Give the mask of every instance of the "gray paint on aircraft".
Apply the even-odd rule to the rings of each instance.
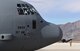
[[[17,8],[17,4],[27,4],[30,8],[34,8],[35,9],[33,6],[28,3],[24,2],[25,1],[15,0],[0,0],[0,34],[4,36],[4,38],[9,37],[7,38],[11,37],[7,35],[10,34],[12,35],[12,39],[10,40],[0,40],[0,51],[2,50],[3,51],[23,51],[30,50],[28,51],[32,50],[36,50],[49,45],[58,41],[61,40],[62,36],[62,31],[60,31],[60,29],[57,25],[53,24],[50,23],[45,21],[39,14],[37,11],[33,15],[29,14],[31,15],[19,15],[18,12]],[[35,20],[36,20],[36,29],[33,29],[32,26],[32,21]]]

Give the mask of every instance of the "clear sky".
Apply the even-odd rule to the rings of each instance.
[[[80,20],[80,0],[23,0],[31,4],[37,9],[40,14],[46,21],[57,24],[64,24],[68,22],[74,22]]]

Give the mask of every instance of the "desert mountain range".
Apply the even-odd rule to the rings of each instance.
[[[72,22],[70,22],[65,24],[61,24],[60,26],[63,32],[63,36],[65,37],[62,38],[73,38],[73,40],[80,41],[80,20],[79,20],[75,22],[70,23]]]

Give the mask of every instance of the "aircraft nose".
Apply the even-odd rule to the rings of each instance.
[[[61,40],[62,38],[62,34],[63,36],[62,31],[59,26],[52,24],[50,24],[46,26],[41,30],[43,38],[49,41],[51,41],[56,42]]]

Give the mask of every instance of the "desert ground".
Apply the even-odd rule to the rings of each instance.
[[[70,43],[55,43],[53,44],[48,46],[41,49],[35,51],[80,51],[80,43],[72,43],[72,46],[70,46]]]

